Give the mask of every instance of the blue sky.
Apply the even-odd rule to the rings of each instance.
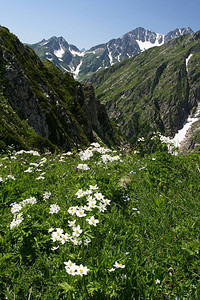
[[[24,43],[35,43],[42,40],[43,38],[47,39],[53,36],[62,36],[66,39],[68,43],[76,45],[80,49],[84,48],[88,49],[93,46],[107,42],[113,38],[117,38],[126,33],[138,27],[144,27],[145,29],[154,30],[155,32],[165,34],[176,28],[191,27],[194,32],[200,30],[200,19],[199,15],[200,9],[200,0],[191,0],[189,1],[179,0],[103,0],[99,1],[95,0],[35,0],[0,0],[0,25],[7,27],[13,33]]]

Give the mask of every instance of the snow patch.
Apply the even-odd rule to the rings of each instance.
[[[186,69],[188,73],[188,63],[190,59],[193,55],[194,54],[190,54],[186,59]]]
[[[73,56],[77,56],[75,55],[83,57],[86,53],[86,51],[76,51],[70,48],[70,51]]]
[[[164,137],[165,142],[168,144],[168,149],[170,150],[172,149],[171,145],[174,145],[174,147],[179,148],[184,140],[189,129],[191,128],[192,124],[199,120],[200,114],[200,102],[198,105],[195,113],[194,116],[188,116],[188,117],[185,121],[183,125],[182,129],[181,129],[175,134],[174,138]]]
[[[144,42],[138,39],[136,40],[141,50],[142,51],[143,51],[156,46],[160,46],[164,44],[164,35],[160,34],[156,34],[156,41],[153,43],[152,43],[146,39],[146,38],[145,36],[145,40]],[[161,39],[162,36],[162,41],[160,44],[159,41]]]
[[[56,50],[54,50],[54,55],[58,57],[58,58],[62,58],[62,57],[64,54],[65,53],[65,49],[60,45],[60,49]]]
[[[107,45],[108,54],[110,62],[111,67],[113,64],[114,64],[111,52],[109,49],[109,48]]]
[[[75,71],[73,71],[73,73],[75,76],[76,79],[79,73],[80,69],[80,68],[83,62],[84,61],[80,61],[79,65],[76,67]]]

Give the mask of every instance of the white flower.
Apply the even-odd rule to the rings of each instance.
[[[100,147],[100,144],[98,143],[93,142],[92,144],[91,142],[91,146],[95,147],[96,148]]]
[[[83,266],[82,264],[79,266],[77,266],[77,275],[80,275],[82,278],[83,275],[87,275],[87,272],[90,270],[86,267],[88,266]]]
[[[60,239],[59,239],[62,244],[63,244],[68,240],[70,239],[70,235],[67,233],[63,234],[61,234],[60,237]]]
[[[44,180],[46,178],[42,176],[40,176],[35,179],[37,180]]]
[[[63,233],[63,229],[59,228],[56,228],[56,232],[55,230],[52,235],[54,235],[54,234],[58,236],[61,236]]]
[[[9,179],[16,180],[14,176],[12,175],[7,175],[7,179]]]
[[[68,220],[68,226],[70,227],[74,227],[76,222],[76,220],[72,221]]]
[[[90,209],[93,208],[97,207],[96,206],[96,200],[90,200],[89,202],[88,200],[88,205]]]
[[[64,262],[65,266],[68,268],[70,268],[72,266],[76,266],[75,263],[72,263],[71,260],[68,260],[68,262]]]
[[[37,201],[35,197],[31,197],[28,199],[26,199],[21,202],[22,206],[27,206],[25,205],[31,204],[32,205],[37,203]]]
[[[84,195],[88,195],[87,196],[93,193],[92,192],[90,189],[87,189],[84,193],[86,194]]]
[[[84,241],[84,245],[88,245],[91,241],[92,240],[87,240],[89,239],[85,240]]]
[[[28,169],[23,172],[27,173],[26,172],[30,173],[33,172],[33,169],[34,168],[30,167]]]
[[[160,280],[158,279],[156,279],[155,282],[156,284],[160,284]]]
[[[15,228],[13,227],[18,227],[21,222],[23,221],[23,217],[22,213],[21,213],[17,215],[15,219],[14,218],[10,225],[10,229]]]
[[[21,204],[19,203],[18,205],[17,203],[13,205],[11,209],[11,213],[14,214],[15,214],[21,210],[22,208]]]
[[[85,192],[81,189],[79,189],[75,195],[78,197],[76,198],[80,198],[84,196],[85,196]]]
[[[48,233],[50,233],[54,231],[54,228],[50,228],[48,231]]]
[[[86,205],[82,208],[86,211],[91,211],[91,207],[90,207]]]
[[[77,167],[77,169],[88,170],[90,169],[87,164],[79,164]]]
[[[88,220],[89,225],[92,225],[96,227],[96,224],[99,223],[99,220],[93,218],[95,217],[93,215],[90,219],[86,219],[87,222]]]
[[[51,250],[54,251],[58,249],[60,247],[58,246],[56,247],[52,247]]]
[[[0,178],[0,182],[3,182],[3,178],[1,176]]]
[[[50,198],[51,194],[51,192],[45,192],[43,195],[43,200],[46,200]]]
[[[77,207],[69,207],[68,212],[69,214],[74,215],[76,212],[77,211]]]
[[[110,205],[111,200],[105,199],[100,200],[104,203],[102,204],[109,205]]]
[[[65,266],[66,272],[71,275],[73,276],[77,275],[77,266],[75,265],[73,265],[70,267]]]
[[[49,213],[51,214],[58,213],[58,212],[60,209],[60,207],[56,204],[52,204],[50,205],[50,209]]]
[[[112,268],[107,270],[110,272],[116,271],[114,270],[116,269]]]
[[[65,154],[67,155],[71,155],[74,154],[70,151],[69,151]]]
[[[76,210],[76,213],[77,217],[83,217],[87,215],[85,213],[83,207],[80,207],[80,208]]]
[[[89,188],[91,190],[97,190],[98,188],[98,186],[96,185],[90,185]]]
[[[104,196],[100,193],[95,193],[94,195],[97,200],[103,200]]]
[[[79,237],[83,230],[80,228],[80,225],[76,226],[78,227],[73,227],[73,231],[72,235],[75,237]]]
[[[104,204],[100,204],[98,207],[98,208],[100,212],[105,212],[103,211],[107,210],[105,205]]]
[[[115,262],[114,267],[117,268],[125,268],[125,265],[121,264],[117,262]]]
[[[71,237],[70,239],[74,245],[80,245],[81,243],[81,241],[78,241],[77,238],[75,238]]]

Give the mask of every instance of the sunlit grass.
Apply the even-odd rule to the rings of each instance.
[[[93,143],[88,149],[77,152],[71,152],[54,155],[50,154],[40,155],[36,152],[11,152],[0,157],[0,218],[0,294],[2,299],[146,299],[196,299],[200,298],[199,257],[199,203],[200,159],[198,153],[174,156],[163,151],[141,157],[137,152],[116,152]]]

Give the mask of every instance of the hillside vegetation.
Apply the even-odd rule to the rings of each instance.
[[[173,136],[182,126],[189,113],[194,110],[200,100],[200,47],[199,32],[193,35],[185,35],[179,38],[174,39],[159,47],[154,47],[109,68],[103,71],[97,73],[92,77],[91,82],[94,86],[97,97],[106,107],[110,118],[116,122],[126,137],[133,143],[140,137],[147,136],[157,129],[168,136]]]
[[[42,149],[47,148],[56,151],[57,147],[67,150],[80,145],[89,145],[92,141],[101,140],[107,144],[119,143],[108,117],[105,108],[95,98],[93,88],[88,84],[81,84],[73,79],[69,74],[64,74],[49,61],[42,62],[31,48],[22,44],[15,35],[11,34],[8,29],[0,26],[0,71],[1,123],[2,125],[0,135],[1,141],[0,146],[0,150],[11,143],[20,148],[29,148]]]

